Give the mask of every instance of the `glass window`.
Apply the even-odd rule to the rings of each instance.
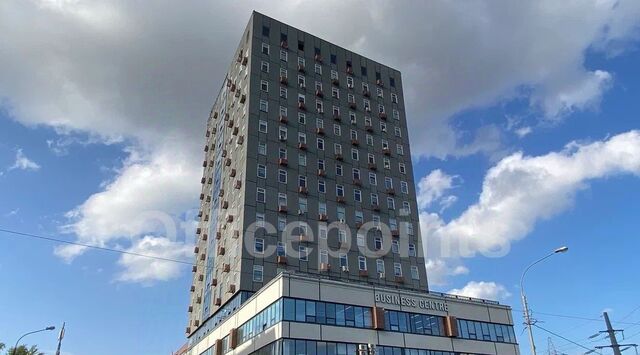
[[[368,270],[367,269],[367,266],[366,259],[364,256],[359,256],[358,259],[359,270],[364,271]]]
[[[256,193],[256,201],[259,202],[264,203],[266,200],[266,192],[264,188],[259,188],[258,186]]]
[[[259,107],[260,111],[264,112],[268,112],[268,101],[264,100],[260,100],[259,105]]]
[[[258,145],[258,154],[262,155],[266,155],[267,153],[267,144],[264,142],[259,142]]]
[[[266,121],[262,120],[260,120],[259,123],[259,132],[263,133],[267,133],[267,129],[268,125]]]
[[[377,273],[385,274],[385,268],[384,261],[381,259],[377,259],[376,262],[376,269]]]
[[[254,249],[255,253],[261,254],[264,253],[264,239],[258,238],[256,238],[255,241],[254,245]]]
[[[266,166],[261,164],[258,164],[257,169],[257,176],[260,178],[266,178]]]
[[[307,248],[303,246],[299,246],[299,259],[302,261],[308,261],[308,250]]]
[[[417,280],[419,280],[419,274],[418,267],[416,266],[411,266],[411,275],[412,279]]]
[[[394,263],[394,275],[400,277],[402,276],[402,270],[401,263]]]
[[[254,265],[253,268],[253,281],[256,282],[263,282],[263,266],[259,265]]]

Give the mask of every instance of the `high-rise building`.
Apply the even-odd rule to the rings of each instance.
[[[276,354],[353,354],[358,347],[377,347],[379,353],[427,354],[427,350],[441,353],[517,354],[510,309],[493,302],[429,293],[419,228],[415,190],[400,72],[258,13],[253,12],[212,109],[207,124],[199,227],[187,330],[191,354]]]

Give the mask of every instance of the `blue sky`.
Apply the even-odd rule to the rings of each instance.
[[[435,2],[398,10],[390,3],[337,2],[311,6],[241,2],[230,4],[199,3],[178,7],[159,3],[153,9],[127,2],[99,3],[51,0],[26,2],[10,1],[0,4],[0,73],[0,228],[182,260],[190,260],[193,213],[198,201],[202,132],[209,107],[252,8],[395,67],[402,71],[421,210],[422,235],[427,238],[431,289],[499,300],[513,307],[522,353],[528,352],[526,336],[522,331],[518,279],[526,264],[565,244],[571,251],[554,257],[530,271],[526,283],[529,299],[539,325],[588,347],[606,342],[586,339],[603,327],[602,310],[609,310],[615,327],[624,329],[629,343],[640,340],[640,314],[635,271],[640,266],[637,212],[640,208],[640,103],[639,36],[640,6],[634,1],[588,1],[583,3]],[[153,262],[100,251],[86,250],[0,233],[0,342],[11,343],[23,332],[66,321],[69,328],[63,349],[69,354],[159,354],[176,349],[182,343],[191,274],[186,266]],[[55,333],[40,333],[27,339],[49,353],[55,346]],[[470,255],[438,253],[440,245],[449,241],[467,245]],[[552,336],[557,347],[569,354],[582,354],[581,348]],[[548,334],[536,328],[537,349],[546,351]],[[158,225],[158,216],[166,217],[177,233],[170,233]],[[485,256],[498,245],[504,247],[500,257]],[[367,19],[353,24],[356,15]],[[382,19],[378,13],[394,13]]]

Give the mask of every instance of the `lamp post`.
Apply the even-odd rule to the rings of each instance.
[[[531,265],[527,266],[522,274],[520,281],[520,287],[521,299],[524,312],[525,323],[527,326],[530,345],[531,351],[531,355],[536,355],[536,350],[533,335],[532,326],[532,322],[530,317],[530,313],[527,300],[524,289],[524,280],[525,276],[530,269],[535,265],[556,254],[563,253],[568,251],[568,247],[564,246],[554,250],[554,251],[530,264]]]
[[[55,329],[55,326],[48,326],[46,328],[30,332],[24,334],[17,340],[15,345],[13,349],[13,353],[16,354],[17,354],[17,350],[20,340],[24,338],[25,336],[36,333],[46,331],[50,331]],[[8,355],[12,355],[14,354],[10,354]]]

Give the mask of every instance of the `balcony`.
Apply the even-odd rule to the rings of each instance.
[[[368,99],[371,95],[371,94],[369,90],[364,89],[363,92],[363,96],[367,97]]]
[[[305,143],[300,142],[299,144],[298,142],[298,149],[305,151],[307,150],[307,144]]]
[[[372,204],[371,207],[372,210],[376,211],[380,211],[380,207],[379,204]]]
[[[379,114],[379,118],[382,120],[386,120],[387,119],[387,115],[386,112],[380,112]]]
[[[353,184],[356,186],[362,186],[362,183],[360,179],[355,179],[354,177],[353,182]]]
[[[287,206],[283,205],[279,205],[281,206],[278,206],[278,212],[283,213],[287,213]]]
[[[236,169],[234,168],[232,168],[229,175],[231,177],[235,177],[236,175]]]
[[[306,106],[304,102],[298,102],[298,109],[301,110],[306,111]]]
[[[305,66],[302,64],[298,64],[298,72],[303,73],[305,73]]]
[[[318,176],[325,177],[326,175],[326,173],[324,169],[318,169],[317,174]]]
[[[315,93],[316,96],[320,98],[323,98],[324,96],[323,91],[321,90],[316,90]]]
[[[322,63],[323,60],[321,55],[319,54],[315,54],[314,59],[317,62]]]
[[[394,229],[390,231],[392,236],[395,237],[399,237],[399,231],[400,230]]]
[[[280,76],[280,79],[279,77],[280,84],[285,85],[285,86],[288,85],[288,78],[285,76]]]
[[[349,65],[346,69],[346,73],[352,75],[353,73],[353,68],[350,66]]]
[[[377,170],[377,167],[375,163],[368,163],[368,168],[371,170],[375,170],[373,171]]]
[[[391,153],[389,148],[383,148],[383,150],[382,150],[384,155],[389,156],[390,156]]]
[[[328,220],[328,216],[325,214],[319,214],[318,218],[320,222],[321,221],[326,221]]]
[[[395,276],[394,279],[395,282],[398,283],[404,283],[405,281],[404,277],[402,276]]]
[[[286,256],[277,256],[277,264],[284,265],[288,264],[287,263],[287,260]]]
[[[359,141],[356,139],[351,139],[351,144],[354,146],[359,146]]]
[[[341,115],[338,113],[334,113],[333,115],[333,119],[336,121],[340,122],[341,120]]]
[[[217,251],[217,255],[225,255],[226,249],[223,247],[219,247]]]
[[[318,128],[320,127],[316,128],[316,134],[319,135],[324,136],[325,132],[323,128]]]
[[[281,48],[286,49],[288,49],[288,42],[286,41],[281,41],[280,44]]]
[[[395,189],[393,188],[387,188],[386,191],[387,194],[390,195],[395,195]]]
[[[337,202],[342,204],[346,203],[345,197],[343,196],[337,196],[336,200]]]
[[[217,286],[218,283],[217,278],[212,278],[211,281],[211,286]]]
[[[336,153],[335,155],[335,159],[339,161],[343,161],[343,159],[344,159],[342,154],[340,153]]]
[[[298,193],[303,194],[308,194],[308,188],[306,187],[300,186],[298,189]]]
[[[289,123],[288,122],[288,117],[284,115],[279,115],[279,122],[285,124]]]
[[[228,201],[221,201],[221,206],[219,206],[223,209],[227,209],[229,204]]]
[[[337,86],[339,86],[339,80],[336,78],[335,78],[331,80],[332,85]]]
[[[215,298],[214,301],[214,305],[216,306],[220,306],[221,304],[221,298]]]
[[[349,102],[348,104],[351,109],[356,110],[357,106],[355,102]]]
[[[281,166],[287,166],[288,164],[288,160],[285,158],[281,158],[278,160],[278,164]]]

